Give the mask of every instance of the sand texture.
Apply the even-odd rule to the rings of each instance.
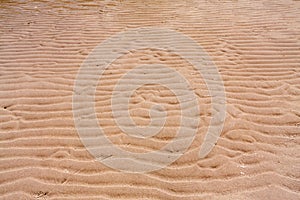
[[[11,1],[1,0],[0,5],[0,199],[104,199],[140,199],[187,200],[210,199],[300,199],[300,1],[283,0],[277,1],[257,1],[243,0],[221,1],[214,0],[200,1],[168,1],[164,0],[126,1]],[[104,40],[117,33],[140,27],[161,27],[171,29],[186,35],[198,43],[207,53],[222,77],[226,94],[226,117],[223,129],[215,147],[205,158],[199,158],[198,154],[209,126],[213,110],[211,96],[202,74],[197,72],[190,63],[176,54],[158,49],[140,49],[121,56],[104,71],[96,87],[95,106],[98,123],[112,143],[126,151],[143,153],[161,149],[170,142],[180,125],[180,108],[175,92],[158,83],[165,81],[172,85],[171,77],[175,71],[189,81],[189,88],[194,94],[199,105],[197,134],[184,155],[167,167],[149,173],[125,173],[111,168],[96,160],[84,146],[75,127],[72,108],[74,84],[80,66],[93,49]],[[129,113],[133,122],[141,127],[152,123],[162,127],[156,136],[143,129],[138,133],[148,135],[146,139],[131,136],[137,132],[126,134],[117,125],[112,107],[115,86],[122,77],[133,81],[137,75],[145,73],[145,79],[137,79],[138,84],[149,83],[136,89],[129,99]],[[170,67],[173,71],[158,69],[148,70],[140,67],[154,63]],[[161,80],[155,84],[146,81],[149,76],[157,76]],[[148,111],[156,104],[160,104],[166,111],[162,114],[159,106],[152,114]],[[193,127],[192,123],[186,125],[187,129]],[[157,121],[151,119],[157,115]]]

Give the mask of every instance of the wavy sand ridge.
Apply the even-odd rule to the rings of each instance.
[[[29,1],[25,3],[2,1],[0,5],[0,138],[0,194],[3,199],[299,199],[300,178],[300,57],[300,26],[299,15],[300,1],[261,1],[257,2],[249,1],[190,1],[186,2],[148,1],[141,2],[131,1],[111,1],[97,2],[87,1],[55,3],[45,1],[35,2]],[[178,127],[178,105],[173,93],[165,87],[154,85],[139,88],[131,98],[130,113],[137,124],[144,125],[149,123],[149,106],[158,102],[166,105],[168,114],[163,132],[147,142],[120,133],[119,128],[115,126],[110,106],[110,102],[113,86],[124,73],[135,65],[157,63],[168,65],[180,72],[190,83],[200,105],[200,126],[196,137],[191,146],[182,157],[166,168],[151,173],[139,174],[122,173],[107,167],[93,158],[83,145],[74,126],[72,111],[72,99],[74,82],[79,67],[91,50],[103,40],[120,31],[145,26],[160,26],[173,29],[187,35],[196,41],[208,52],[223,78],[227,101],[227,115],[224,129],[213,151],[204,159],[198,159],[198,152],[211,117],[211,99],[202,76],[194,71],[191,65],[177,56],[170,53],[147,49],[126,55],[112,64],[101,79],[103,84],[97,85],[96,106],[98,120],[110,140],[124,149],[135,152],[145,152],[161,148],[167,142]]]

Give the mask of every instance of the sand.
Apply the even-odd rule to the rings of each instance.
[[[49,1],[1,1],[0,8],[0,168],[0,199],[167,199],[300,199],[300,20],[300,1],[215,1],[145,1],[61,1],[56,3]],[[72,108],[72,101],[75,79],[81,64],[92,50],[102,41],[119,32],[141,27],[150,26],[168,28],[184,34],[196,41],[208,54],[221,74],[226,92],[226,118],[223,129],[215,147],[206,157],[200,159],[198,155],[211,119],[211,97],[202,75],[195,72],[193,66],[183,59],[171,53],[159,50],[145,49],[125,55],[113,63],[104,73],[96,89],[95,106],[98,121],[108,138],[116,145],[125,150],[135,152],[147,152],[160,149],[169,142],[178,126],[179,108],[174,93],[164,86],[154,84],[141,87],[132,95],[129,107],[133,121],[140,126],[150,124],[149,108],[155,103],[162,103],[168,112],[163,131],[152,139],[138,139],[122,133],[116,124],[111,109],[111,98],[114,86],[125,73],[140,65],[155,63],[164,64],[176,70],[186,78],[197,96],[200,110],[200,126],[193,142],[186,152],[175,162],[160,170],[138,174],[121,172],[95,160],[82,143],[75,127]]]

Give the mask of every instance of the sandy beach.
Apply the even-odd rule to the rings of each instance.
[[[52,1],[11,1],[1,0],[0,5],[0,194],[0,199],[79,199],[98,200],[161,199],[165,200],[234,199],[246,200],[267,199],[300,199],[300,1],[285,0],[273,1],[255,1],[243,0],[221,1],[214,0],[200,1],[189,0],[185,1],[148,0],[142,1]],[[116,59],[103,73],[95,87],[95,107],[97,122],[109,140],[121,149],[137,153],[145,153],[161,149],[171,141],[180,126],[181,108],[175,93],[162,84],[147,84],[137,88],[130,97],[128,108],[131,119],[138,126],[145,126],[152,122],[149,110],[154,104],[162,104],[166,113],[166,120],[158,135],[150,138],[131,137],[118,126],[113,112],[112,99],[115,86],[125,73],[137,74],[145,72],[145,79],[136,78],[141,85],[150,73],[155,75],[154,71],[131,72],[135,67],[160,64],[176,71],[189,82],[189,90],[194,93],[199,107],[197,133],[191,144],[180,158],[163,168],[146,173],[128,173],[109,167],[96,159],[84,145],[74,121],[74,86],[80,67],[95,47],[115,34],[143,27],[157,27],[169,29],[185,35],[201,46],[217,69],[223,82],[226,98],[226,116],[220,136],[212,150],[203,158],[199,158],[200,148],[204,141],[214,112],[212,97],[204,75],[197,72],[192,64],[178,55],[161,49],[148,48],[132,51]],[[157,76],[169,80],[171,72],[157,69]]]

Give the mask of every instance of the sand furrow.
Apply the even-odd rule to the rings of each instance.
[[[0,5],[0,191],[1,199],[162,199],[170,200],[177,199],[197,200],[202,199],[300,199],[300,175],[300,105],[300,39],[299,2],[290,0],[266,1],[176,1],[114,1],[35,1],[3,1]],[[110,64],[98,81],[94,101],[98,124],[112,143],[122,149],[133,152],[148,152],[160,149],[174,138],[180,124],[179,99],[181,95],[176,96],[167,88],[156,85],[139,87],[132,95],[129,104],[130,115],[135,124],[142,126],[151,124],[150,107],[157,104],[162,105],[167,112],[165,125],[160,133],[149,139],[133,138],[122,130],[116,121],[111,100],[114,88],[123,75],[141,65],[158,64],[168,66],[183,76],[190,84],[189,90],[196,95],[200,110],[196,136],[191,145],[178,160],[165,168],[150,173],[134,174],[121,172],[96,161],[83,144],[76,129],[72,109],[72,98],[75,93],[74,86],[80,66],[95,47],[116,33],[142,27],[157,27],[173,29],[191,38],[205,50],[217,68],[223,80],[226,96],[226,119],[220,137],[212,151],[205,158],[199,159],[198,154],[214,112],[219,112],[218,108],[212,108],[214,94],[210,92],[204,76],[210,69],[198,73],[193,65],[179,55],[159,49],[135,49],[123,55]],[[173,81],[173,74],[162,71],[153,78],[170,83],[177,90],[179,84]],[[149,71],[139,69],[133,73],[136,78],[125,79],[133,84],[149,80],[138,76]],[[81,80],[87,82],[96,76],[89,70],[90,75]],[[79,112],[87,112],[90,108],[82,105]],[[182,111],[193,110],[191,105],[186,105]],[[121,97],[114,106],[122,106]],[[157,36],[157,40],[164,38],[164,34]],[[127,120],[122,115],[119,120]],[[159,115],[160,122],[165,119]],[[137,40],[133,40],[133,44],[138,44]],[[92,135],[89,139],[98,139]],[[174,45],[180,41],[172,41]]]

